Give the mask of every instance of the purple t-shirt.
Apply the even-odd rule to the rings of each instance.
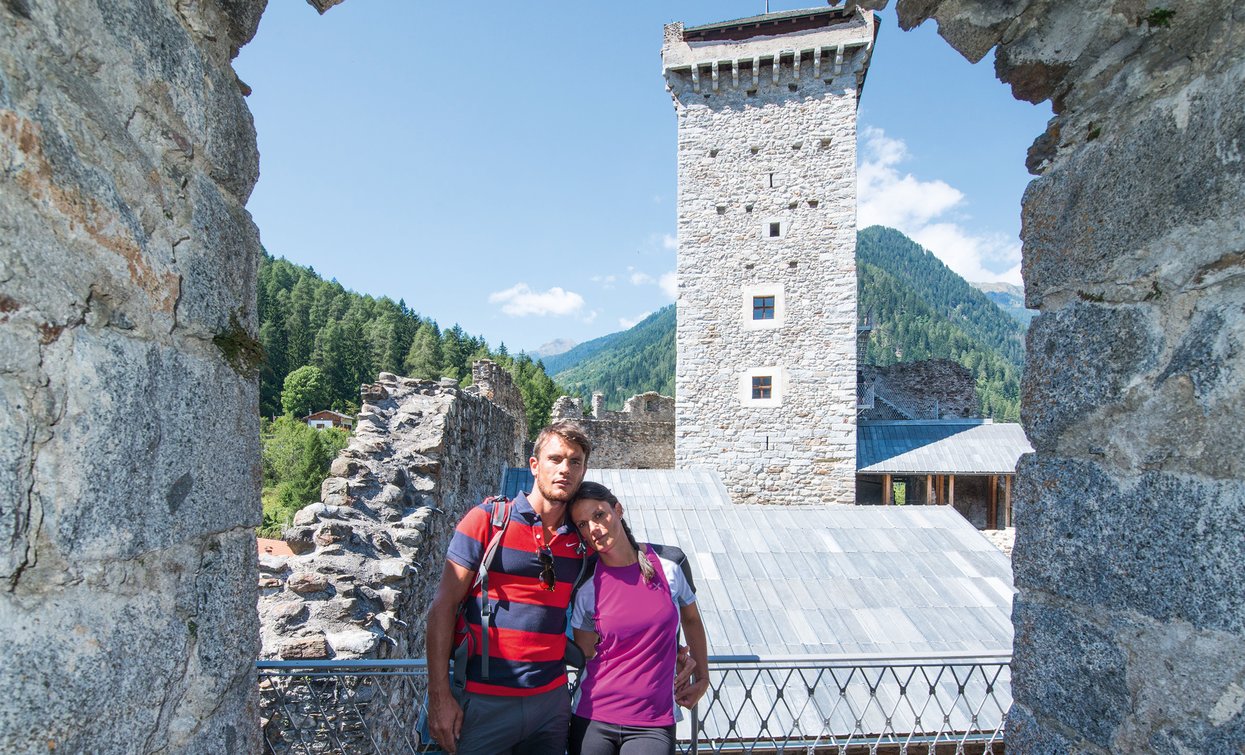
[[[679,612],[674,598],[682,605],[695,601],[678,568],[660,558],[645,544],[645,554],[657,573],[651,585],[644,582],[638,564],[624,567],[610,567],[598,562],[591,584],[585,584],[576,597],[573,626],[594,631],[600,636],[596,655],[587,663],[584,680],[578,691],[574,714],[582,717],[613,724],[632,726],[667,726],[674,723],[673,683],[675,672]],[[671,584],[666,575],[672,575],[675,584]]]

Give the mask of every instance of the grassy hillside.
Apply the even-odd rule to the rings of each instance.
[[[653,314],[630,329],[581,344],[567,352],[544,360],[545,369],[557,383],[587,398],[597,391],[604,393],[607,407],[619,410],[625,398],[647,391],[657,391],[665,395],[673,395],[676,353],[675,342],[675,306],[669,305]]]

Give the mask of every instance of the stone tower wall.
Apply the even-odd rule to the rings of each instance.
[[[252,122],[230,60],[255,31],[263,2],[53,2],[14,0],[0,3],[0,544],[0,690],[0,752],[92,752],[258,753],[254,529],[260,522],[260,494],[255,286],[260,249],[256,229],[244,207],[259,170]]]
[[[1029,153],[1029,168],[1038,176],[1027,189],[1022,212],[1026,306],[1041,311],[1028,331],[1021,418],[1036,453],[1020,461],[1015,501],[1013,706],[1007,724],[1007,753],[1223,753],[1240,751],[1245,739],[1245,448],[1240,430],[1245,412],[1245,8],[1240,2],[1123,3],[1106,6],[1070,2],[1012,3],[1004,14],[993,0],[899,3],[901,24],[912,25],[933,16],[943,37],[974,61],[996,45],[996,72],[1022,100],[1051,100],[1056,115]]]
[[[528,428],[525,408],[522,396],[509,373],[500,365],[487,358],[472,363],[472,383],[465,391],[486,399],[516,419],[513,430],[513,454],[516,459],[526,460],[528,444],[527,437]]]
[[[856,340],[855,195],[857,90],[872,40],[872,15],[841,22],[839,31],[797,39],[776,37],[701,50],[685,45],[679,24],[667,26],[664,56],[667,83],[675,102],[678,120],[678,252],[676,466],[716,468],[735,502],[853,502],[855,483]],[[757,327],[751,316],[753,295],[776,296],[775,327]],[[751,376],[770,376],[778,400],[763,406],[751,401]],[[820,52],[804,50],[798,74],[793,55],[784,55],[774,77],[774,53],[811,45]],[[850,45],[837,63],[834,46],[822,55],[821,42]],[[734,64],[708,60],[742,56],[737,78]],[[769,237],[775,222],[780,237]]]

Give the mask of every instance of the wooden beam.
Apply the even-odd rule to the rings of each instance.
[[[955,475],[954,474],[947,476],[949,477],[948,494],[948,501],[949,505],[954,506],[955,498]]]
[[[893,492],[892,487],[892,476],[886,473],[883,477],[883,505],[891,505]]]
[[[926,485],[926,491],[925,504],[928,505],[935,503],[934,491],[933,474],[927,474]]]
[[[1011,484],[1013,475],[1007,475],[1005,478],[1004,501],[1004,527],[1013,527],[1012,518],[1011,493]]]
[[[991,475],[989,478],[989,489],[987,518],[989,529],[998,529],[998,475]]]

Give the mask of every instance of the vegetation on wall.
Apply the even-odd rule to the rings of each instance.
[[[284,415],[272,420],[261,420],[261,442],[263,523],[258,532],[259,536],[280,538],[282,529],[289,526],[295,513],[304,506],[319,499],[320,488],[337,453],[346,446],[349,435],[347,431],[335,428],[315,429],[294,416]]]

